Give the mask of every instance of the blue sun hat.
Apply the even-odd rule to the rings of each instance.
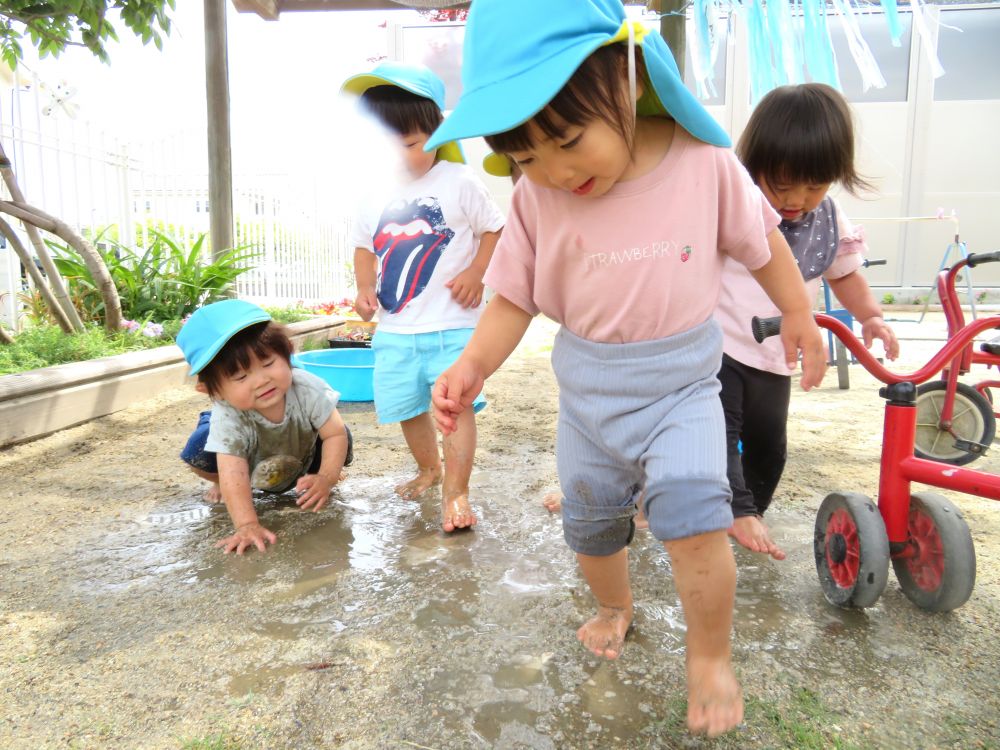
[[[431,69],[424,65],[395,62],[383,62],[376,66],[371,72],[350,77],[342,85],[341,92],[359,96],[372,87],[390,85],[398,87],[434,102],[438,109],[443,111],[445,106],[445,87],[443,81]],[[458,142],[447,142],[438,146],[438,154],[441,159],[458,163],[465,163],[464,155]]]
[[[177,346],[181,349],[185,359],[191,367],[189,375],[196,375],[212,361],[224,345],[236,334],[252,325],[272,320],[271,316],[259,306],[243,300],[229,299],[207,305],[196,310],[182,327],[176,339]]]
[[[465,32],[462,71],[463,92],[454,111],[433,134],[424,148],[429,151],[445,142],[508,131],[532,118],[554,98],[585,59],[603,45],[620,42],[633,43],[642,50],[649,86],[636,107],[640,115],[666,114],[697,139],[719,146],[731,146],[729,136],[684,85],[671,52],[659,34],[649,32],[641,22],[628,21],[621,0],[482,0],[476,0],[471,6]]]

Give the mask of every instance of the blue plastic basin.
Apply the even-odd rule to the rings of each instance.
[[[321,378],[340,394],[340,400],[348,402],[369,402],[374,400],[373,387],[374,354],[371,349],[353,348],[318,350],[299,353],[292,356],[293,364]]]

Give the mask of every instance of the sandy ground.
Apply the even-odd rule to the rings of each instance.
[[[212,546],[229,528],[224,510],[201,503],[202,484],[183,470],[176,455],[205,401],[190,389],[177,389],[100,420],[0,452],[2,554],[0,567],[0,747],[269,748],[652,748],[999,748],[1000,509],[994,502],[949,493],[967,518],[978,550],[978,583],[969,603],[951,614],[926,614],[906,600],[892,575],[880,602],[863,613],[828,606],[819,589],[811,551],[815,509],[832,489],[875,494],[883,409],[873,379],[853,366],[850,390],[839,390],[832,372],[818,392],[793,394],[790,464],[769,521],[790,557],[780,564],[740,550],[734,655],[747,697],[746,726],[716,742],[690,737],[683,729],[683,623],[666,556],[648,533],[637,536],[631,558],[637,606],[636,628],[619,662],[601,663],[578,644],[573,633],[594,606],[561,537],[560,524],[539,506],[543,492],[555,486],[553,450],[556,401],[548,354],[554,327],[537,320],[518,352],[488,384],[473,491],[481,520],[475,532],[446,536],[437,529],[437,494],[414,504],[393,497],[392,486],[408,473],[409,459],[397,427],[377,427],[370,406],[346,404],[343,410],[357,437],[357,462],[326,512],[308,515],[276,500],[259,504],[263,522],[279,534],[279,544],[265,555],[224,556]],[[919,364],[935,327],[900,324],[908,364]],[[1000,472],[1000,459],[989,455],[974,466]]]

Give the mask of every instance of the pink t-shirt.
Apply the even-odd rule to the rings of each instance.
[[[596,342],[619,343],[658,339],[688,330],[710,318],[718,298],[723,259],[730,257],[753,270],[765,265],[770,257],[766,236],[780,221],[731,151],[700,142],[678,126],[669,151],[656,169],[636,179],[617,183],[606,195],[591,200],[521,180],[514,191],[508,221],[484,279],[489,287],[532,315],[542,312],[580,337]]]
[[[791,374],[785,362],[784,350],[779,337],[772,337],[759,344],[753,339],[751,328],[752,316],[769,317],[780,315],[780,311],[744,267],[727,260],[724,265],[722,291],[715,317],[720,324],[724,337],[724,352],[734,359],[750,367],[782,375]],[[839,279],[861,268],[867,249],[862,228],[851,225],[838,206],[837,217],[839,241],[835,259],[823,275],[805,283],[811,299],[815,300],[822,278]]]

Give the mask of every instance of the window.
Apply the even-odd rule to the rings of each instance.
[[[900,47],[892,46],[887,22],[883,13],[863,14],[855,12],[862,35],[868,44],[886,82],[885,88],[870,88],[866,93],[863,89],[862,76],[851,54],[841,18],[833,12],[828,12],[828,24],[835,54],[843,94],[850,102],[905,102],[907,98],[912,14],[900,12],[899,17],[902,30]]]
[[[938,51],[940,61],[945,70],[945,75],[935,81],[935,101],[1000,99],[1000,7],[979,9],[941,10]]]

